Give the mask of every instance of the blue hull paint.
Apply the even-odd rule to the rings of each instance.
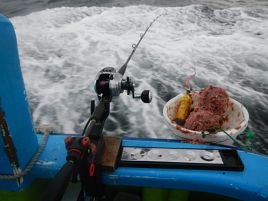
[[[5,120],[8,126],[8,131],[16,149],[17,160],[19,165],[19,168],[24,169],[31,158],[38,148],[38,142],[33,128],[31,116],[30,114],[22,76],[19,61],[16,37],[13,27],[9,20],[0,14],[0,112],[3,112]],[[2,136],[5,131],[1,127],[0,132],[0,174],[13,174],[14,169],[11,165],[4,148],[4,141]],[[0,181],[0,189],[9,187],[12,189],[19,189],[29,185],[32,179],[31,176],[24,178],[24,182],[19,186],[16,181]]]
[[[245,167],[244,171],[240,172],[225,171],[221,171],[173,169],[147,168],[134,168],[120,167],[112,172],[103,172],[102,180],[105,184],[112,185],[145,186],[150,187],[173,188],[214,193],[249,201],[268,200],[268,157],[263,155],[251,153],[240,150],[238,152]],[[24,90],[24,86],[19,63],[15,33],[11,23],[4,17],[0,15],[0,77],[1,83],[0,87],[1,109],[5,112],[7,124],[16,148],[16,152],[22,170],[33,155],[37,148],[37,141],[41,141],[43,135],[35,135],[33,129],[28,107],[27,100]],[[64,144],[64,134],[51,135],[45,148],[33,170],[25,177],[23,182],[19,185],[14,181],[0,180],[0,190],[20,190],[29,185],[35,178],[53,178],[57,172],[65,162],[66,151]],[[207,148],[211,149],[216,148],[223,149],[225,148],[205,145],[197,145],[180,143],[175,141],[167,140],[131,139],[123,139],[123,146],[161,147],[164,148],[196,148],[194,149]],[[0,136],[0,174],[12,174],[12,168],[4,150],[4,142]],[[0,130],[1,136],[4,131]],[[18,116],[20,117],[18,122]]]
[[[113,172],[107,171],[103,173],[103,183],[110,185],[145,186],[150,187],[171,188],[189,190],[213,193],[227,196],[243,200],[255,201],[262,200],[268,200],[268,181],[267,177],[268,173],[268,157],[263,155],[256,154],[239,150],[238,152],[245,167],[244,171],[240,172],[230,171],[200,170],[169,169],[153,168],[138,168],[120,167]],[[65,157],[66,153],[63,142],[65,135],[52,135],[48,142],[47,147],[41,156],[38,163],[35,167],[34,172],[36,178],[52,178],[65,162]],[[226,149],[222,147],[204,145],[197,145],[180,143],[167,140],[125,139],[123,141],[123,146],[161,147],[164,148],[189,148],[200,149],[205,148],[214,149],[212,148]]]

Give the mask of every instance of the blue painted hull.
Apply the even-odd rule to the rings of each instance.
[[[194,191],[198,191],[218,194],[244,200],[268,200],[268,181],[267,177],[268,173],[268,157],[263,155],[256,154],[240,150],[237,150],[245,167],[243,172],[235,171],[200,170],[146,168],[120,167],[113,172],[105,171],[102,178],[104,184],[113,185],[140,186],[178,189]],[[34,170],[35,177],[40,178],[52,178],[65,162],[65,149],[63,145],[63,140],[66,135],[55,135],[50,137],[47,147],[41,156]],[[127,138],[123,140],[123,146],[155,147],[168,148],[182,148],[205,149],[224,149],[226,148],[206,145],[198,145],[179,143],[175,141],[165,140],[139,139]]]

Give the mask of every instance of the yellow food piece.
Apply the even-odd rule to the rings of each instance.
[[[192,104],[192,99],[190,95],[190,94],[186,93],[188,94],[183,95],[180,99],[178,108],[176,114],[176,122],[181,125],[183,125],[188,116],[189,116],[190,112],[190,108]]]

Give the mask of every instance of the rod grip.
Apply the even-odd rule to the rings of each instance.
[[[69,182],[75,167],[75,164],[70,162],[67,162],[60,170],[57,174],[53,180],[51,185],[48,188],[43,195],[41,199],[41,201],[59,201],[61,200]]]

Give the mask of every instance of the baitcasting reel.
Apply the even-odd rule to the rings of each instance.
[[[135,86],[131,79],[128,76],[125,80],[123,77],[121,73],[116,72],[115,68],[111,67],[105,67],[98,73],[95,82],[95,91],[98,95],[98,97],[105,96],[112,96],[110,97],[118,96],[125,91],[126,91],[129,96],[131,92],[132,93],[132,97],[135,98],[139,98],[145,103],[150,103],[152,99],[152,95],[150,91],[149,90],[145,90],[139,95],[135,94]]]

